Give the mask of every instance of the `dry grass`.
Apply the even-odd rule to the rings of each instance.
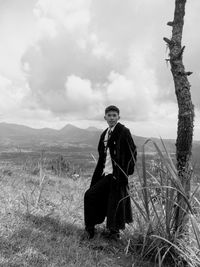
[[[149,266],[148,263],[139,263],[134,256],[129,253],[126,254],[127,240],[125,236],[121,242],[108,241],[102,238],[100,234],[104,226],[101,226],[98,230],[99,233],[93,241],[81,241],[80,238],[83,232],[83,195],[90,181],[86,179],[80,179],[75,181],[72,179],[62,179],[41,171],[39,176],[33,175],[21,168],[8,164],[3,166],[0,171],[0,218],[1,222],[0,229],[0,266],[5,267],[19,267],[26,266],[30,267],[47,266],[68,266],[86,266],[91,267],[98,266],[113,267],[124,266],[131,267],[135,262],[138,266]],[[3,170],[11,170],[11,174]]]
[[[198,187],[189,205],[192,206],[191,213],[190,241],[185,242],[184,238],[180,241],[173,232],[173,222],[174,218],[173,207],[176,200],[174,192],[182,189],[177,180],[175,168],[170,158],[166,159],[160,154],[162,164],[156,171],[150,173],[143,153],[143,172],[138,171],[138,176],[133,178],[131,195],[133,202],[133,209],[134,221],[122,234],[122,240],[118,242],[106,240],[101,237],[101,232],[105,226],[101,225],[98,229],[98,234],[93,241],[81,241],[81,236],[84,228],[83,215],[83,196],[91,181],[86,178],[72,179],[59,177],[44,169],[41,162],[38,165],[37,175],[33,174],[29,169],[9,163],[2,163],[0,173],[0,267],[35,267],[39,266],[58,267],[62,266],[115,267],[131,267],[176,266],[184,266],[184,258],[188,262],[190,267],[196,266],[199,261],[199,249],[195,240],[195,234],[197,242],[199,237],[198,226],[199,207],[200,207],[199,197],[200,191]],[[197,214],[192,214],[194,209]]]
[[[164,263],[170,266],[186,266],[195,267],[200,266],[200,240],[199,211],[200,203],[198,199],[199,193],[199,185],[193,186],[189,200],[179,179],[177,170],[175,165],[163,144],[166,153],[161,152],[157,144],[150,140],[145,141],[153,143],[158,153],[159,162],[158,160],[154,169],[150,169],[145,159],[145,143],[143,147],[142,164],[142,170],[138,170],[138,175],[132,184],[132,190],[130,194],[134,204],[133,209],[135,219],[135,223],[131,225],[127,234],[130,239],[129,249],[134,252],[139,254],[142,259],[147,259],[158,263],[158,266],[163,266]],[[177,200],[177,191],[182,195],[185,203],[185,208],[187,211],[188,221],[186,231],[182,232],[179,228],[175,231],[175,225],[176,219],[175,212],[178,205],[181,209]],[[186,179],[191,179],[190,175]],[[192,173],[187,174],[192,175]]]

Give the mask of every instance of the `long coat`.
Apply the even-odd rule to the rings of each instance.
[[[125,223],[129,223],[133,221],[132,216],[131,203],[129,194],[128,189],[128,175],[133,174],[137,153],[136,146],[133,140],[129,129],[120,123],[117,123],[112,133],[107,145],[110,150],[111,157],[113,169],[113,177],[111,181],[110,193],[107,205],[107,213],[104,215],[107,216],[107,228],[112,229],[125,229]],[[105,164],[106,153],[105,151],[104,140],[107,129],[101,135],[98,147],[99,157],[93,176],[91,182],[91,186],[97,183],[102,176],[103,171]]]

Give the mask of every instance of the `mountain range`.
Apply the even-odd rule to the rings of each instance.
[[[0,145],[1,147],[5,146],[10,147],[16,146],[17,147],[23,147],[34,146],[38,147],[47,146],[63,146],[61,147],[74,146],[89,147],[96,148],[98,143],[99,138],[102,130],[95,127],[88,127],[87,129],[83,129],[75,126],[71,124],[68,124],[59,130],[49,128],[35,129],[27,126],[21,125],[13,124],[2,122],[0,125]],[[133,138],[137,146],[139,151],[141,151],[143,143],[149,138],[133,135]],[[175,152],[175,140],[171,139],[163,139],[164,142],[169,152]],[[194,141],[193,147],[196,152],[200,151],[200,141]],[[146,151],[150,152],[154,150],[154,146],[149,142],[146,146]],[[154,141],[162,148],[161,143],[159,138],[150,138]]]

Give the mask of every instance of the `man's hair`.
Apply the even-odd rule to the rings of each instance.
[[[111,105],[107,107],[106,106],[105,113],[106,114],[111,111],[114,111],[118,113],[119,115],[120,111],[119,108],[113,105]]]

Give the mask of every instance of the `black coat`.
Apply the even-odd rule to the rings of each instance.
[[[111,182],[111,186],[110,193],[107,205],[107,227],[110,229],[114,228],[123,229],[125,228],[125,223],[129,223],[133,221],[132,218],[131,203],[128,190],[128,175],[133,174],[137,153],[135,144],[130,133],[129,129],[120,123],[118,123],[115,127],[107,144],[109,148],[112,161],[113,171],[113,177]],[[99,157],[91,182],[91,186],[97,183],[101,178],[105,164],[105,159],[106,155],[105,151],[104,140],[107,129],[101,135],[98,147]]]

